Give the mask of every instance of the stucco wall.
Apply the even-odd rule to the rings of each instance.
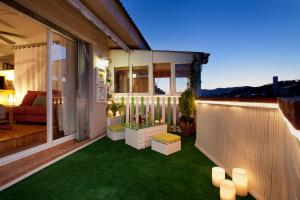
[[[238,105],[215,105],[204,103],[197,103],[197,136],[195,146],[215,163],[220,166],[225,168],[226,171],[230,176],[232,168],[236,167],[245,168],[248,172],[250,191],[259,199],[275,200],[290,199],[300,199],[300,144],[296,137],[291,134],[291,130],[281,112],[278,108],[270,108],[253,106],[247,107]]]
[[[108,52],[103,49],[99,46],[93,45],[92,50],[92,54],[93,64],[92,68],[93,68],[90,72],[90,79],[91,77],[90,86],[91,90],[90,97],[90,135],[89,133],[90,138],[94,138],[101,135],[105,134],[106,130],[106,103],[104,102],[100,102],[100,103],[96,101],[96,80],[95,69],[97,61],[97,59],[104,57],[107,57]]]

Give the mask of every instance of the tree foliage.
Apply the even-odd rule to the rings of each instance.
[[[183,116],[187,117],[191,117],[195,109],[195,95],[192,89],[187,89],[182,93],[180,98],[179,99],[179,110],[182,114]]]

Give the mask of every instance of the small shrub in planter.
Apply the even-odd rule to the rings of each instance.
[[[111,104],[110,103],[108,109],[109,107],[109,109],[112,113],[115,118],[117,112],[119,111],[120,113],[121,109],[122,111],[123,105],[119,103],[115,103],[113,100]]]
[[[179,126],[183,136],[188,136],[192,135],[195,131],[195,122],[193,116],[193,115],[195,108],[195,97],[194,93],[192,89],[187,89],[182,93],[180,98],[179,99],[179,110],[182,115],[179,120]]]

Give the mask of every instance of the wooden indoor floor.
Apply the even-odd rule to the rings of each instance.
[[[12,130],[0,130],[0,157],[3,157],[35,146],[42,144],[46,142],[46,126],[44,125],[30,125],[14,124]]]
[[[83,141],[79,142],[75,140],[68,141],[64,143],[55,146],[32,155],[16,161],[0,167],[0,187],[2,187],[6,184],[16,179],[25,175],[31,171],[57,158],[71,151],[96,139],[98,139],[96,138],[94,139],[87,139]]]

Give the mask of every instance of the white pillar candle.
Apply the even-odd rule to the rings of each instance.
[[[248,192],[248,184],[247,171],[243,169],[239,168],[233,168],[232,173],[232,178],[234,185],[235,183],[236,191],[237,195],[242,196],[247,196]]]
[[[234,183],[231,181],[226,179],[222,181],[221,180],[220,187],[220,199],[223,200],[235,200],[236,198],[236,191]]]
[[[225,170],[223,168],[219,167],[213,167],[212,170],[212,184],[216,187],[220,187],[220,182],[225,179]]]

